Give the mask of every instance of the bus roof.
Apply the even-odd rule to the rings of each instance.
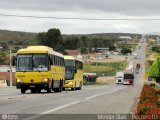
[[[77,60],[83,62],[83,61],[79,59],[72,56],[65,55],[64,58],[64,59],[69,60]]]
[[[28,47],[23,49],[19,49],[17,52],[17,54],[23,54],[36,53],[42,53],[53,54],[57,56],[63,57],[63,54],[59,53],[55,51],[51,48],[46,46],[28,46]]]

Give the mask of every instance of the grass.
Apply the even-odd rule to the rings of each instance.
[[[152,63],[149,59],[151,54],[154,54],[155,59],[157,57],[157,53],[151,50],[152,44],[147,43],[147,47],[148,46],[146,50],[146,55],[145,68],[147,74],[150,69],[152,65]]]
[[[115,75],[117,71],[123,71],[127,65],[128,63],[126,61],[122,61],[122,62],[106,63],[93,63],[90,65],[84,65],[84,72],[87,73],[97,73],[98,76],[113,76]]]
[[[96,85],[102,86],[103,85],[107,85],[109,83],[102,83],[98,82],[92,83],[90,82],[86,85],[98,86]]]
[[[158,96],[158,99],[160,99],[160,94],[156,95]]]

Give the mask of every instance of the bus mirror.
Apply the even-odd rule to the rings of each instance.
[[[77,73],[77,68],[75,66],[75,73]]]
[[[50,61],[50,65],[53,65],[53,62],[51,58]]]
[[[12,61],[12,66],[15,66],[16,64],[17,59],[15,55],[14,57],[13,55],[12,59],[11,63]]]

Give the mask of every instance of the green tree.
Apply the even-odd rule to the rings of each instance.
[[[67,49],[75,49],[80,48],[79,40],[80,39],[74,36],[69,37],[65,38],[63,42],[63,46]]]
[[[122,48],[121,53],[125,55],[125,54],[130,53],[132,53],[132,50],[128,48]]]
[[[109,49],[111,51],[115,51],[116,50],[116,46],[110,46]]]
[[[56,45],[56,47],[54,49],[54,50],[59,52],[63,54],[65,49],[63,45],[61,44],[60,44]]]
[[[160,57],[158,57],[153,63],[150,70],[149,71],[148,76],[153,77],[151,78],[156,78],[156,82],[159,82],[160,84]]]
[[[80,45],[81,49],[83,47],[89,47],[89,43],[87,42],[89,42],[88,37],[83,35],[80,39],[80,43],[79,41]]]
[[[51,47],[52,48],[55,50],[63,53],[65,48],[64,49],[63,42],[63,41],[60,30],[55,28],[51,28],[53,29],[49,29],[46,34],[45,32],[40,33],[36,36],[36,40],[39,41],[39,44]]]
[[[50,28],[46,34],[46,38],[45,42],[47,46],[52,47],[54,50],[54,46],[55,47],[60,43],[62,43],[62,38],[60,30],[55,28],[52,28],[51,30]]]
[[[152,47],[152,51],[154,51],[160,53],[160,46],[159,45],[155,45],[153,46]]]
[[[47,45],[46,42],[46,33],[44,32],[40,32],[42,33],[38,33],[38,35],[36,37],[36,41],[39,41],[37,42],[43,45]]]
[[[84,54],[88,53],[87,52],[87,49],[84,47],[81,48],[81,53]]]
[[[154,78],[160,77],[160,57],[158,57],[153,63],[150,70],[149,71],[149,76],[152,77],[156,77]]]
[[[95,38],[93,39],[92,40],[92,48],[93,46],[96,51],[98,46],[99,48],[98,44],[98,40],[99,39]]]

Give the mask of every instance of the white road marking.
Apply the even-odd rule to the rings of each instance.
[[[115,92],[122,89],[126,88],[127,87],[122,87],[124,88],[117,89],[107,92],[95,95],[94,95],[90,97],[86,98],[86,100],[89,100],[99,96],[104,95],[110,93]]]
[[[105,86],[97,86],[85,87],[82,89],[100,89],[108,87],[107,85],[103,85]],[[112,85],[112,84],[111,83],[111,85]],[[109,87],[110,87],[111,86],[109,86]]]
[[[13,94],[0,94],[0,96],[12,95]]]
[[[42,113],[40,114],[47,114],[55,111],[60,109],[74,105],[81,102],[82,101],[77,101],[70,103],[56,108],[55,108]]]
[[[57,110],[71,106],[77,104],[81,102],[82,101],[74,101],[76,102],[72,102],[68,104],[55,108],[44,112],[39,115],[32,116],[28,118],[27,118],[23,120],[31,120],[39,117],[45,114],[48,114]]]
[[[83,101],[78,101],[72,102],[68,104],[66,104],[62,106],[60,106],[56,108],[54,108],[50,110],[43,112],[39,115],[32,116],[28,118],[24,119],[25,120],[31,120],[39,117],[45,114],[48,114],[61,109],[74,105],[79,103],[82,102],[89,100],[102,95],[110,93],[115,92],[122,89],[127,88],[125,87],[117,89],[111,91],[99,94],[91,96],[92,97],[85,98],[85,100]]]

